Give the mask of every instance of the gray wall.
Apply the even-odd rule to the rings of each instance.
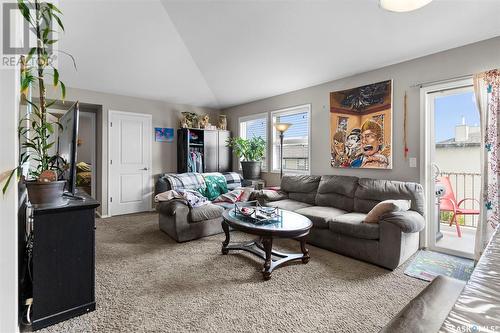
[[[423,82],[442,80],[458,77],[494,68],[500,67],[500,36],[492,39],[431,55],[368,72],[329,82],[316,86],[265,99],[222,110],[220,114],[227,114],[229,119],[229,129],[236,135],[238,131],[238,117],[309,103],[312,105],[311,126],[312,130],[311,141],[311,174],[321,175],[328,174],[351,175],[384,179],[393,179],[407,181],[419,181],[420,173],[419,167],[411,169],[403,154],[403,102],[405,90],[408,95],[408,136],[409,156],[418,158],[416,165],[420,165],[420,89],[414,85]],[[329,92],[345,89],[381,81],[393,78],[394,93],[393,122],[393,170],[341,169],[335,169],[330,166],[330,148],[329,137],[330,133]],[[263,174],[263,178],[273,185],[279,181],[279,176],[275,174]],[[236,158],[233,166],[239,165]]]
[[[97,154],[100,155],[102,173],[97,175],[97,184],[96,188],[100,195],[96,195],[101,201],[100,211],[102,215],[108,215],[108,206],[107,202],[108,194],[108,190],[107,186],[108,182],[107,172],[108,150],[108,136],[107,127],[109,110],[139,113],[152,114],[152,127],[169,127],[178,128],[180,112],[186,111],[195,112],[201,114],[209,114],[213,124],[218,117],[218,110],[182,105],[172,104],[164,102],[131,97],[104,93],[81,89],[68,88],[66,99],[69,101],[77,101],[102,106],[101,117],[97,117],[96,122],[96,126],[102,134],[102,136],[98,142]],[[161,173],[168,172],[175,172],[177,160],[176,147],[176,141],[170,143],[154,141],[154,134],[152,131],[151,135],[153,139],[152,154],[152,172],[154,177]],[[66,103],[68,106],[72,104]]]

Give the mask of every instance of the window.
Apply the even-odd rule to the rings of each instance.
[[[283,146],[283,168],[284,172],[293,173],[310,173],[310,112],[311,106],[308,104],[300,106],[285,109],[272,112],[273,132],[273,171],[279,171],[281,162],[280,151],[280,140],[279,133],[274,127],[274,123],[289,123],[293,125],[284,133]]]
[[[263,159],[262,166],[262,170],[267,170],[267,124],[268,118],[267,113],[260,114],[239,118],[239,135],[241,138],[248,139],[261,136],[266,142],[266,146],[265,155]],[[241,165],[238,167],[241,168]]]

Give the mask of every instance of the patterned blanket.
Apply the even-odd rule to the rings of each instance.
[[[199,173],[183,173],[181,174],[166,174],[162,177],[168,181],[171,190],[188,189],[197,190],[206,188],[205,178]]]

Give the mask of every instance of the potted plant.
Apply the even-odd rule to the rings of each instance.
[[[13,175],[17,172],[19,178],[24,164],[29,163],[27,178],[25,182],[28,192],[28,197],[31,203],[36,204],[57,203],[61,201],[65,184],[65,180],[58,180],[58,176],[65,166],[58,154],[52,155],[50,151],[56,141],[50,138],[56,126],[63,130],[62,125],[57,122],[50,122],[47,118],[47,109],[56,103],[56,100],[47,101],[46,80],[50,76],[50,82],[53,86],[61,91],[61,97],[64,102],[66,90],[64,83],[60,81],[58,69],[53,65],[54,54],[51,47],[58,41],[52,37],[55,32],[53,26],[57,25],[64,32],[64,27],[60,17],[61,11],[54,5],[47,2],[18,0],[18,7],[25,21],[29,24],[30,28],[36,35],[37,45],[31,49],[27,55],[21,57],[21,94],[23,101],[32,109],[25,118],[20,119],[18,130],[21,146],[24,150],[20,155],[19,166],[11,172],[2,189],[5,194]],[[30,87],[38,88],[38,102],[33,102],[27,97]]]
[[[241,163],[244,179],[259,179],[260,177],[262,161],[265,155],[266,142],[261,136],[248,139],[244,139],[240,137],[229,138],[227,141],[227,146],[232,148],[237,157],[241,159]]]

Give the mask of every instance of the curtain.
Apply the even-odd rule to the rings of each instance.
[[[474,88],[477,106],[480,113],[481,133],[481,168],[482,174],[480,204],[480,213],[475,243],[475,256],[478,260],[499,223],[499,185],[500,173],[499,123],[500,101],[500,69],[496,69],[474,75]]]

